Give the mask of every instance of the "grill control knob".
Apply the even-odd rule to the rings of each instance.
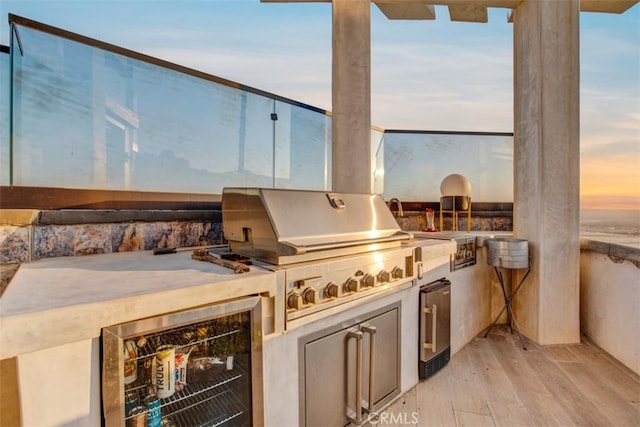
[[[392,269],[391,273],[391,277],[394,279],[399,279],[403,278],[404,274],[403,269],[400,268],[396,266]]]
[[[302,298],[305,304],[316,304],[317,300],[318,293],[314,288],[308,287],[302,293]]]
[[[375,284],[376,279],[375,278],[373,275],[369,274],[365,274],[361,281],[363,287],[373,287]]]
[[[295,290],[290,292],[287,298],[287,306],[289,309],[300,310],[302,307],[303,301],[302,297],[298,291],[296,290]]]
[[[390,273],[385,270],[381,270],[378,275],[378,282],[389,282],[390,280]]]
[[[358,290],[358,281],[355,279],[351,278],[349,279],[348,279],[344,286],[345,290],[345,292],[357,292]]]
[[[324,296],[327,298],[337,298],[339,295],[339,288],[337,284],[333,282],[329,282],[324,289]]]

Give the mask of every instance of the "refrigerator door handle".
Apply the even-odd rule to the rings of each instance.
[[[432,323],[432,342],[430,343],[424,342],[422,346],[426,349],[431,349],[435,354],[436,350],[436,344],[437,330],[437,305],[435,304],[430,308],[424,308],[424,314],[432,314],[433,318]]]
[[[375,326],[368,325],[364,325],[360,328],[362,332],[370,334],[370,349],[369,353],[370,357],[369,364],[369,379],[368,402],[368,406],[364,409],[369,413],[375,411],[374,404],[374,382],[375,360],[375,336],[377,330]]]
[[[362,403],[361,405],[362,397],[362,349],[363,333],[360,331],[354,331],[347,334],[347,340],[352,339],[356,339],[356,368],[355,399],[355,417],[348,416],[349,420],[356,425],[362,424]],[[348,412],[348,402],[345,402]]]

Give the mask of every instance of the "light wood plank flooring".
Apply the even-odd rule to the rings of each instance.
[[[527,340],[527,351],[521,348],[517,335],[509,333],[508,326],[495,327],[487,338],[475,338],[453,357],[447,366],[428,380],[423,381],[391,405],[374,426],[508,426],[640,426],[640,377],[601,349],[585,339],[583,343],[572,345],[540,346]]]

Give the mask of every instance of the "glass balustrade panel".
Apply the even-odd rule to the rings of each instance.
[[[513,136],[509,134],[482,134],[410,132],[386,132],[384,138],[384,199],[396,197],[404,201],[440,201],[440,185],[443,179],[450,174],[461,174],[469,179],[472,189],[470,196],[474,202],[513,202]]]

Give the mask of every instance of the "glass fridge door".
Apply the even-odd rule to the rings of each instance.
[[[103,405],[106,426],[185,426],[252,425],[261,421],[262,411],[256,404],[262,400],[258,393],[261,389],[261,334],[260,297],[253,297],[108,327],[103,329]]]

